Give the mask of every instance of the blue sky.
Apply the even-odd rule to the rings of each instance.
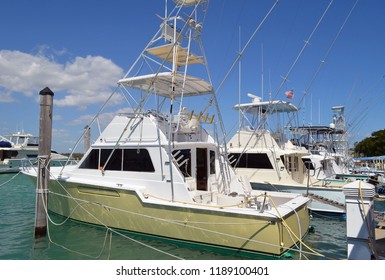
[[[54,92],[53,148],[60,152],[67,152],[74,144],[90,120],[116,85],[117,80],[121,78],[159,27],[160,21],[156,14],[164,15],[164,0],[128,1],[121,0],[91,1],[16,0],[12,1],[2,1],[0,23],[0,105],[1,111],[0,136],[22,130],[37,135],[39,122],[39,91],[47,86]],[[381,0],[280,0],[272,14],[263,25],[243,55],[241,80],[242,102],[248,102],[247,92],[262,96],[262,56],[263,58],[263,97],[268,99],[269,93],[275,98],[285,99],[284,90],[293,89],[295,93],[294,104],[298,104],[307,90],[307,96],[300,105],[302,124],[327,125],[331,122],[331,106],[344,105],[346,121],[351,126],[352,142],[368,137],[373,131],[384,129],[385,73],[385,16],[385,2]],[[217,87],[236,58],[239,47],[239,36],[242,47],[274,4],[275,0],[211,0],[209,6],[202,36],[214,86]],[[238,101],[238,72],[236,68],[220,89],[218,97],[226,127],[229,131],[236,125],[237,113],[232,108]],[[313,31],[312,37],[279,92],[283,77],[287,75]],[[326,59],[313,83],[311,82],[324,57]],[[343,23],[356,2],[355,8],[342,29]],[[331,2],[330,7],[316,29],[316,25]],[[117,105],[109,108],[111,113],[119,110]],[[95,131],[91,139],[98,137]]]

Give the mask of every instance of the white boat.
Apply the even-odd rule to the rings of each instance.
[[[271,117],[286,113],[288,120],[296,120],[295,115],[299,110],[296,106],[289,102],[279,100],[267,101],[262,101],[260,97],[249,94],[253,101],[249,103],[238,104],[233,107],[240,111],[242,117],[239,129],[228,143],[229,159],[237,174],[248,177],[253,189],[261,190],[276,191],[305,194],[313,198],[309,208],[313,211],[341,214],[345,212],[344,205],[345,199],[341,189],[346,181],[335,179],[335,169],[336,165],[334,158],[324,155],[310,153],[307,149],[296,144],[292,139],[288,139],[284,131],[284,126],[279,125],[274,132],[266,128],[272,126]],[[282,115],[277,118],[284,118]]]
[[[121,92],[128,93],[130,104],[137,104],[130,112],[115,116],[76,166],[50,169],[48,208],[54,213],[80,221],[128,231],[235,250],[279,256],[300,242],[307,233],[309,225],[308,198],[297,194],[257,191],[252,189],[247,179],[234,173],[216,140],[221,121],[213,87],[209,81],[188,74],[199,69],[208,70],[200,39],[201,29],[199,8],[193,0],[188,6],[176,0],[176,9],[163,20],[159,30],[124,77],[118,83]],[[36,170],[26,168],[23,173],[36,181]],[[194,111],[186,108],[185,103],[194,106]],[[155,103],[151,110],[144,107],[150,103]],[[193,48],[201,53],[192,54]],[[208,106],[212,102],[217,106]],[[213,132],[214,137],[207,132]]]
[[[348,132],[345,126],[344,106],[333,106],[332,109],[333,113],[332,122],[327,126],[319,125],[297,126],[290,129],[291,133],[295,139],[297,145],[303,146],[313,154],[321,155],[326,158],[333,158],[331,169],[334,172],[328,176],[343,179],[352,178],[350,170],[354,163],[349,151],[348,138]]]
[[[17,132],[7,136],[0,136],[0,174],[9,173],[17,173],[20,169],[23,164],[32,165],[36,164],[38,155],[39,137],[33,135],[28,133],[21,132]],[[52,166],[63,165],[67,160],[69,158],[52,150],[50,165]]]

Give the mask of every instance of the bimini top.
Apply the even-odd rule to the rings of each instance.
[[[202,3],[208,1],[206,0],[173,0],[177,5],[190,6],[195,5],[199,3],[201,4]]]
[[[207,93],[212,93],[213,90],[211,84],[199,78],[191,76],[186,76],[186,77],[182,74],[178,73],[174,75],[172,72],[164,72],[156,74],[152,74],[134,77],[124,78],[118,81],[118,84],[121,84],[127,87],[152,93],[160,95],[160,96],[169,97],[191,96],[209,94]]]
[[[238,104],[234,106],[234,109],[243,111],[244,112],[252,114],[266,113],[267,112],[271,114],[276,113],[284,113],[295,112],[299,110],[296,106],[289,102],[277,100],[273,101],[255,101],[250,103]]]

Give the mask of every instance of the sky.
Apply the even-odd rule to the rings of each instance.
[[[345,106],[346,124],[351,136],[351,143],[362,140],[373,132],[385,128],[385,111],[383,107],[385,99],[385,16],[385,1],[378,0],[280,0],[268,18],[260,24],[276,0],[211,0],[208,7],[202,37],[214,87],[219,86],[239,53],[256,29],[261,25],[242,56],[241,67],[233,70],[218,92],[218,99],[226,129],[230,135],[237,120],[237,112],[231,108],[239,101],[239,83],[241,90],[241,102],[250,102],[247,93],[290,101],[301,107],[300,118],[303,125],[329,125],[332,118],[331,106]],[[39,91],[48,86],[54,93],[53,124],[53,150],[64,153],[73,149],[84,128],[98,111],[116,85],[158,29],[161,22],[159,16],[164,15],[164,0],[146,0],[136,1],[118,0],[102,1],[17,0],[1,2],[0,39],[0,136],[19,131],[39,135]],[[288,100],[283,94],[291,88],[294,92],[294,99]],[[120,110],[116,104],[108,109],[111,114]],[[99,133],[92,131],[91,137],[94,141]]]

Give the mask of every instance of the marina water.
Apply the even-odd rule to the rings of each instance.
[[[34,239],[35,195],[35,187],[22,174],[6,174],[0,176],[0,260],[43,260],[47,259],[54,260],[91,260],[95,259],[148,260],[170,260],[175,259],[198,260],[230,260],[253,259],[271,259],[271,257],[256,254],[248,255],[242,254],[232,251],[226,251],[215,248],[203,248],[199,246],[124,232],[107,230],[106,228],[80,223],[51,214],[47,238]],[[325,256],[321,257],[311,254],[304,256],[297,250],[288,252],[283,258],[288,259],[346,259],[347,252],[346,233],[346,220],[342,217],[322,216],[313,212],[311,222],[312,229],[304,240],[306,245]],[[375,201],[375,209],[379,211],[385,211],[385,203]]]

